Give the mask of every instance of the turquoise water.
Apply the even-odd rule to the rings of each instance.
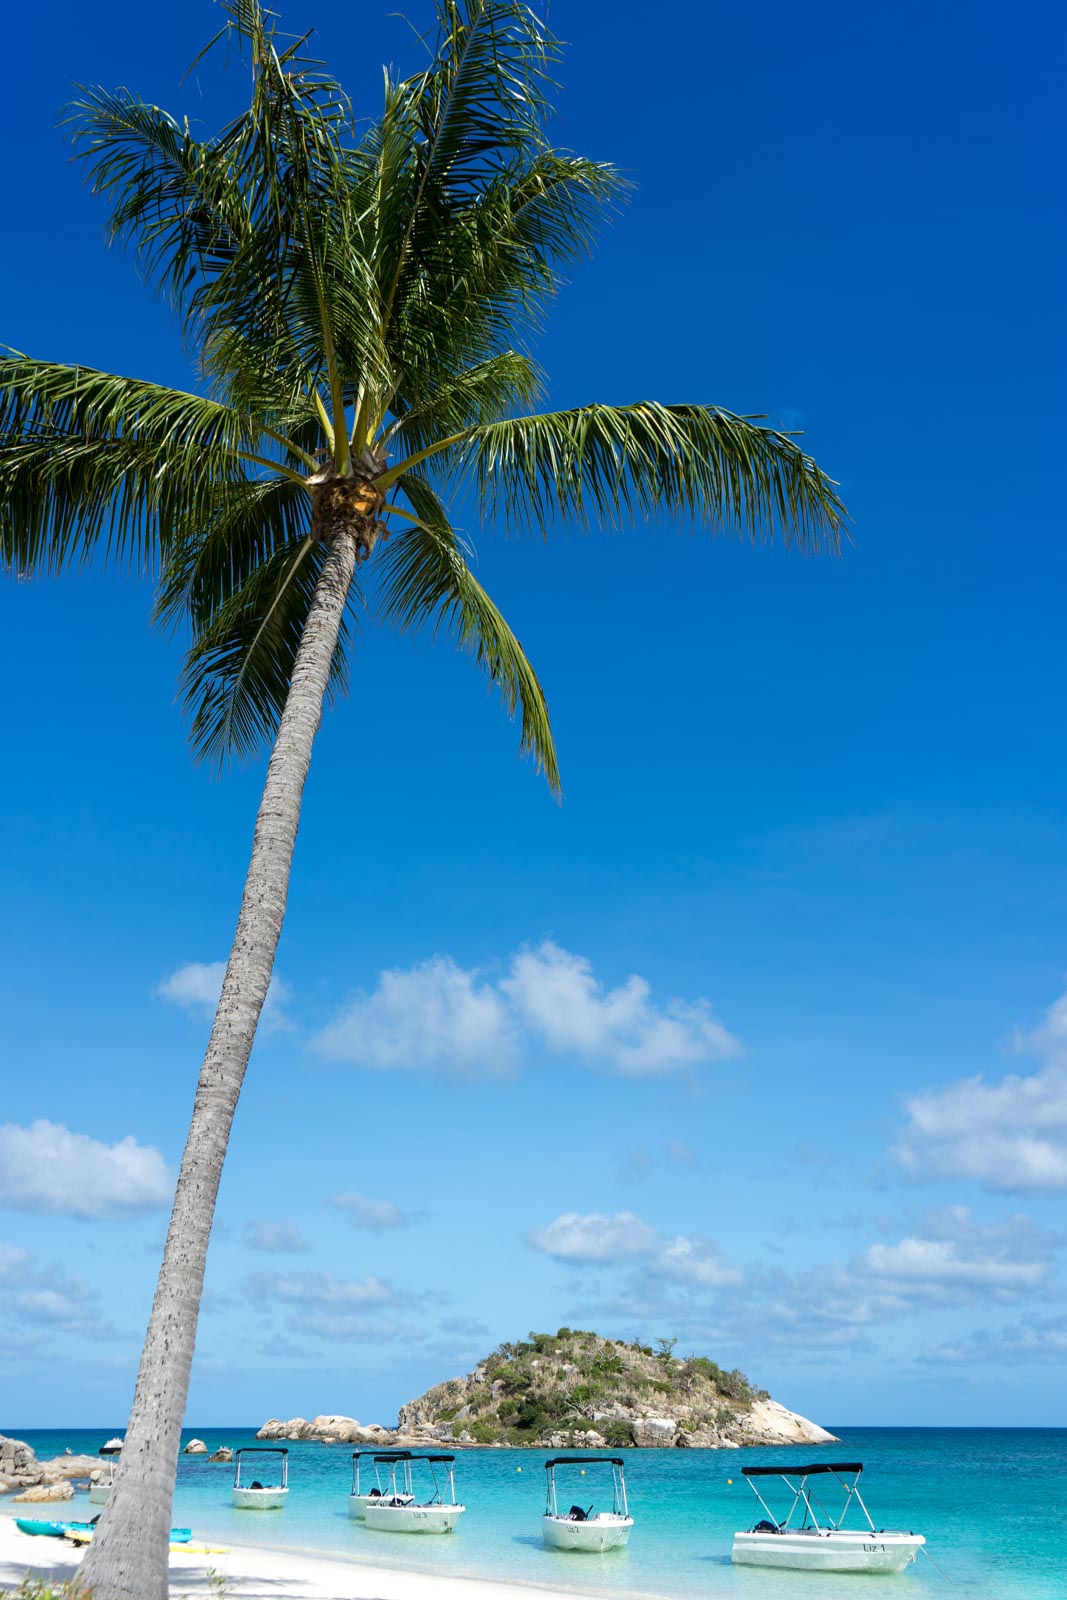
[[[232,1467],[182,1457],[173,1522],[193,1527],[195,1535],[237,1542],[308,1549],[378,1565],[495,1577],[610,1594],[750,1600],[822,1600],[838,1591],[871,1600],[934,1600],[1064,1600],[1067,1595],[1067,1429],[838,1429],[842,1442],[823,1458],[858,1459],[866,1466],[861,1488],[876,1525],[921,1531],[944,1577],[923,1556],[898,1578],[777,1573],[732,1567],[729,1558],[733,1532],[761,1516],[740,1466],[798,1460],[796,1450],[693,1451],[632,1451],[625,1454],[628,1492],[635,1525],[628,1549],[597,1556],[545,1551],[540,1536],[546,1452],[492,1450],[457,1453],[457,1496],[468,1508],[456,1535],[429,1540],[371,1532],[347,1516],[351,1447],[290,1444],[290,1496],[284,1511],[237,1513],[229,1504]],[[28,1432],[2,1428],[30,1442],[39,1454],[96,1452],[110,1431]],[[252,1431],[210,1428],[186,1431],[214,1448],[254,1444]],[[90,1514],[87,1497],[78,1496],[63,1514],[74,1520]],[[587,1490],[573,1498],[605,1504],[591,1468]]]

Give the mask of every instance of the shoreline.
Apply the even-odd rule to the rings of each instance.
[[[226,1600],[276,1600],[280,1593],[302,1600],[515,1600],[524,1593],[539,1600],[577,1600],[610,1595],[603,1590],[461,1574],[435,1574],[425,1568],[380,1564],[333,1556],[295,1546],[232,1544],[224,1554],[170,1553],[170,1594],[188,1596],[217,1596],[217,1576],[224,1580]],[[37,1581],[65,1582],[76,1575],[84,1551],[61,1540],[24,1534],[15,1526],[16,1511],[7,1505],[0,1508],[0,1592],[18,1588],[26,1576]],[[649,1592],[627,1591],[626,1600],[666,1600]],[[40,1514],[50,1509],[45,1505],[21,1507],[18,1514]]]

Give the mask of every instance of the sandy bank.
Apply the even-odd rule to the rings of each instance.
[[[207,1575],[213,1571],[225,1576],[227,1600],[515,1600],[524,1595],[541,1600],[575,1600],[575,1594],[591,1592],[455,1576],[436,1576],[354,1563],[315,1554],[234,1545],[227,1554],[198,1555],[171,1553],[170,1562],[172,1596],[214,1596]],[[25,1535],[16,1528],[12,1507],[0,1509],[0,1591],[16,1587],[27,1574],[36,1579],[66,1580],[75,1574],[82,1555],[63,1541]],[[31,1507],[25,1509],[37,1515],[47,1508]]]

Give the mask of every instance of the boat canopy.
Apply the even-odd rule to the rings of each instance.
[[[816,1464],[806,1465],[783,1465],[743,1467],[741,1470],[744,1477],[763,1476],[807,1476],[815,1474],[836,1473],[858,1473],[863,1470],[862,1463],[855,1462],[843,1463],[833,1463],[821,1462]]]
[[[599,1464],[610,1464],[621,1468],[624,1464],[622,1458],[610,1457],[573,1456],[554,1458],[545,1462],[545,1470],[549,1471],[558,1466],[567,1465],[577,1465],[582,1467]]]
[[[365,1450],[352,1452],[351,1460],[355,1461],[366,1456],[371,1456],[374,1461],[388,1461],[410,1457],[411,1453],[408,1449],[397,1449],[384,1452],[378,1452]]]
[[[407,1450],[374,1454],[373,1460],[388,1463],[400,1460],[415,1461],[423,1461],[435,1463],[455,1463],[455,1454],[413,1454]]]

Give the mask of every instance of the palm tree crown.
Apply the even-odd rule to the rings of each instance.
[[[558,775],[544,696],[517,640],[475,576],[448,507],[463,497],[482,522],[546,533],[560,522],[605,524],[662,514],[757,538],[778,532],[808,549],[837,545],[844,511],[831,483],[791,437],[713,406],[643,403],[530,414],[544,386],[526,345],[566,265],[584,252],[623,183],[615,169],[551,147],[546,131],[558,44],[520,0],[436,0],[437,34],[424,69],[403,81],[386,74],[383,114],[358,140],[344,91],[296,39],[285,46],[259,0],[225,0],[226,23],[214,42],[237,43],[252,63],[249,107],[213,138],[195,140],[187,124],[125,92],[85,91],[68,112],[94,187],[110,199],[112,236],[133,245],[148,279],[173,299],[198,368],[197,393],[12,354],[0,361],[0,501],[4,558],[19,569],[55,569],[105,543],[108,554],[159,562],[159,616],[193,625],[183,681],[195,750],[216,760],[252,754],[274,734],[332,526],[355,515],[364,563],[384,539],[375,588],[379,614],[404,628],[443,624],[476,655],[521,721],[521,740],[556,788]],[[334,691],[346,683],[345,628],[330,671]],[[357,582],[347,612],[350,627],[363,609]]]

